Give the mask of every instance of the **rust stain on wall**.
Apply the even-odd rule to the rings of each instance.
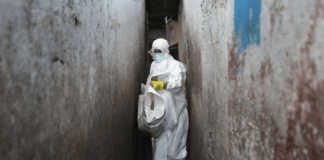
[[[261,63],[260,73],[261,75],[261,82],[264,83],[264,81],[268,76],[269,78],[269,75],[273,73],[273,70],[272,65],[270,59],[267,60],[262,62]]]
[[[292,64],[292,70],[294,78],[290,79],[292,92],[297,93],[297,99],[294,103],[294,110],[287,112],[288,122],[287,137],[281,139],[285,139],[285,144],[276,144],[277,159],[293,159],[297,157],[304,159],[322,159],[324,156],[324,148],[323,144],[324,130],[323,118],[324,112],[323,104],[324,94],[324,81],[318,81],[318,78],[316,69],[316,65],[309,55],[312,48],[315,31],[319,17],[323,17],[323,11],[322,13],[323,6],[321,2],[317,2],[315,10],[315,15],[311,16],[311,20],[313,21],[310,26],[307,35],[307,40],[304,45],[300,47],[301,56],[300,60]]]
[[[228,69],[228,77],[230,81],[235,79],[234,77],[235,65],[237,60],[236,55],[236,50],[235,52],[236,47],[235,42],[235,34],[233,33],[231,45],[229,44],[228,43],[228,48],[230,48],[229,54]]]

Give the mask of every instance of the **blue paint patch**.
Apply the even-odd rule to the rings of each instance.
[[[260,22],[261,4],[261,0],[235,0],[235,35],[237,40],[239,40],[239,45],[238,43],[237,50],[238,54],[240,54],[244,52],[250,45],[255,44],[260,47]]]

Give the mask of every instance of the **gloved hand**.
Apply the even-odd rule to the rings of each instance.
[[[151,85],[155,90],[162,90],[167,88],[167,82],[165,83],[161,81],[153,81],[152,80]]]

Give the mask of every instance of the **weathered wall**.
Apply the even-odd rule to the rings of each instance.
[[[182,22],[182,43],[179,44],[179,59],[187,65],[189,69],[187,73],[187,78],[186,85],[188,105],[189,119],[189,130],[188,139],[189,143],[188,154],[188,158],[193,160],[196,159],[202,159],[203,155],[203,128],[202,124],[203,120],[202,91],[202,75],[201,52],[201,42],[202,38],[201,36],[202,32],[201,27],[202,25],[201,20],[200,1],[192,0],[181,1],[184,4],[180,4],[183,8],[179,10],[180,14]]]
[[[144,59],[145,27],[145,1],[85,0],[0,0],[0,124],[0,159],[134,159],[137,146],[136,127],[137,97],[139,93],[140,81],[144,81],[146,77],[141,74]]]
[[[257,41],[248,47],[244,52],[240,54],[236,45],[236,53],[229,52],[228,68],[229,72],[229,80],[231,84],[229,89],[230,93],[228,112],[230,117],[228,121],[229,125],[230,148],[229,153],[234,158],[241,156],[259,159],[263,157],[270,159],[324,159],[324,142],[323,144],[324,132],[323,120],[324,114],[323,70],[324,62],[322,59],[323,53],[324,5],[323,1],[314,0],[293,2],[288,0],[281,1],[269,0],[265,1],[261,1],[260,36],[260,41],[259,46]],[[241,104],[240,107],[236,107],[236,103]],[[235,70],[240,70],[236,75]],[[234,134],[238,132],[239,136]]]
[[[226,1],[222,0],[216,3],[211,1],[202,1],[201,5],[202,19],[202,58],[203,96],[203,120],[204,136],[203,140],[204,144],[204,159],[226,159],[228,151],[227,127],[227,121],[226,108],[228,104],[227,97],[228,88],[227,73],[227,54],[225,45],[227,41],[227,35],[226,31],[230,31],[231,27],[226,24],[226,18],[230,18],[230,15],[226,15]]]
[[[195,159],[324,159],[324,73],[323,46],[324,38],[324,2],[319,0],[298,1],[286,0],[223,0],[216,1],[206,0],[185,0],[183,6],[182,18],[183,60],[189,67],[187,86],[190,115],[190,145],[189,158]]]

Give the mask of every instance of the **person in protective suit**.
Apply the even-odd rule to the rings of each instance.
[[[163,98],[165,105],[166,110],[165,113],[165,126],[163,131],[158,137],[154,138],[154,160],[181,160],[185,158],[187,154],[186,147],[186,142],[189,124],[187,106],[185,86],[187,66],[182,63],[174,59],[169,53],[168,46],[169,48],[168,42],[164,39],[156,39],[153,43],[150,53],[154,60],[151,65],[150,74],[151,77],[155,77],[155,81],[151,79],[151,85]]]

